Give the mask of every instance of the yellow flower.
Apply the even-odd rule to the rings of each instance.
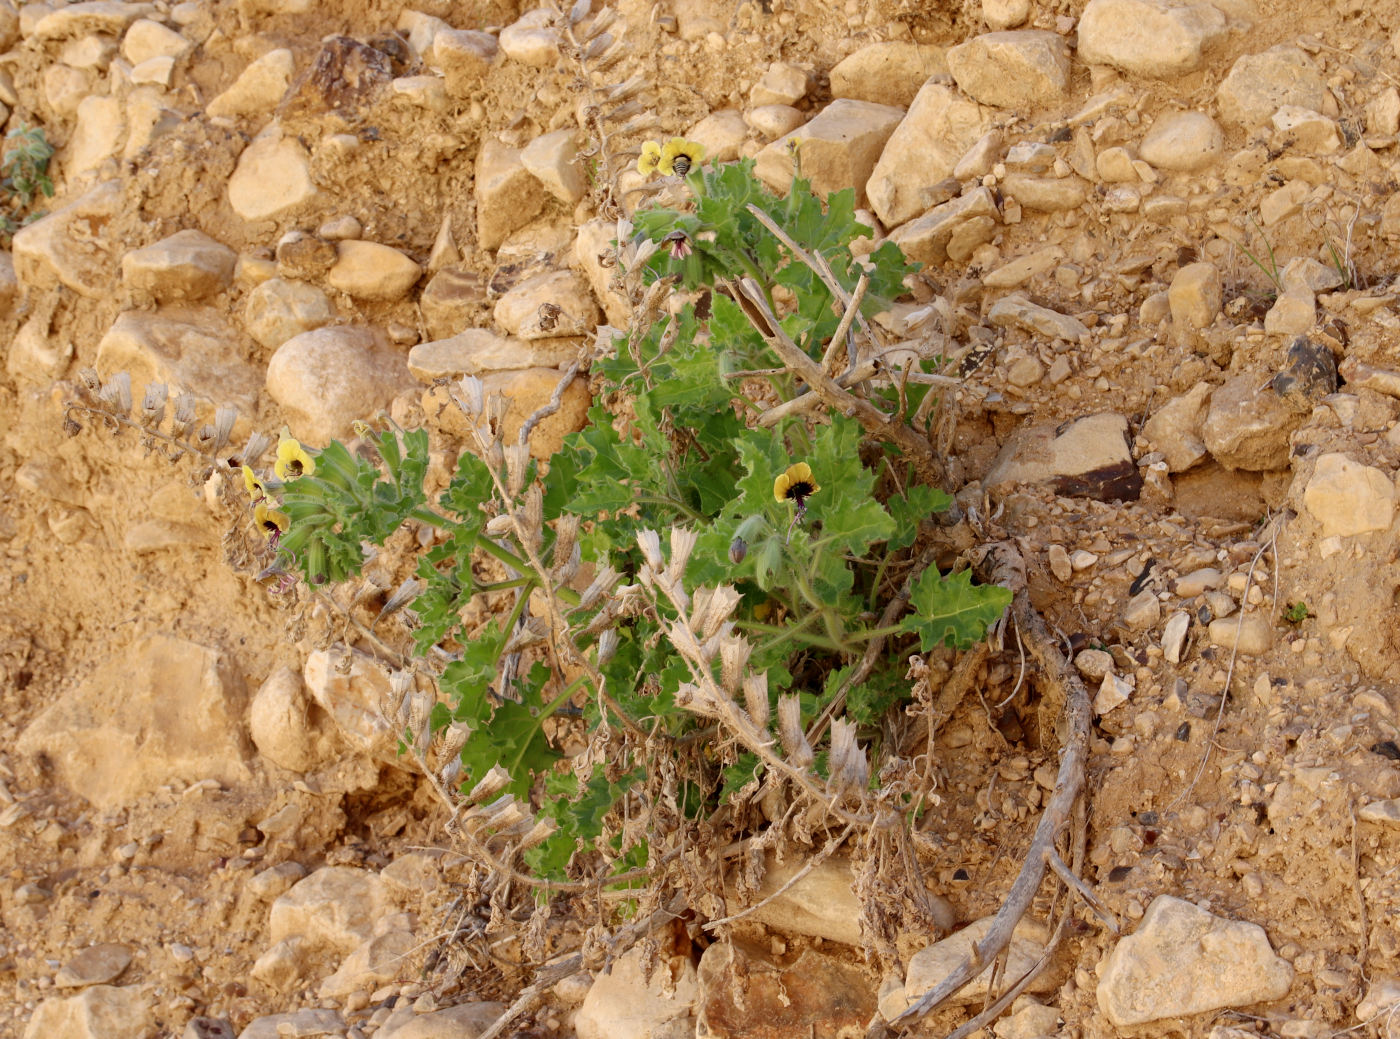
[[[305,475],[312,475],[315,470],[315,461],[296,439],[284,435],[279,440],[274,468],[275,475],[282,480],[293,480]]]
[[[659,168],[663,175],[672,175],[684,177],[693,168],[699,165],[704,156],[704,149],[700,144],[675,136],[661,148]]]
[[[268,497],[267,490],[250,466],[242,465],[242,474],[245,487],[250,498],[255,502],[264,498]]]
[[[774,480],[774,496],[777,501],[793,500],[801,510],[804,506],[806,498],[821,489],[816,483],[809,465],[805,462],[799,462],[792,465]]]
[[[290,524],[290,520],[287,514],[281,510],[269,507],[264,504],[260,503],[255,505],[254,514],[255,523],[265,538],[271,540],[286,532]]]
[[[648,141],[643,144],[642,151],[637,163],[638,172],[646,177],[657,170],[660,164],[662,151],[660,142]]]

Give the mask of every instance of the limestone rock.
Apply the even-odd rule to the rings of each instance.
[[[250,895],[260,900],[270,902],[288,890],[295,883],[307,875],[306,868],[294,861],[285,861],[259,872],[247,881],[246,889]]]
[[[1284,291],[1305,291],[1311,294],[1330,292],[1343,286],[1343,278],[1335,268],[1310,257],[1295,257],[1285,265],[1280,277]]]
[[[275,123],[254,140],[241,154],[236,168],[228,183],[228,196],[230,204],[239,217],[247,221],[265,220],[304,205],[316,196],[317,189],[311,177],[308,156],[305,148],[294,138],[284,138]]]
[[[252,415],[256,409],[257,391],[256,375],[246,364],[239,334],[226,323],[220,310],[207,307],[167,308],[157,312],[129,311],[120,314],[98,344],[96,366],[101,373],[129,372],[136,387],[155,381],[193,393],[210,415],[216,407],[229,403],[246,415]]]
[[[73,342],[68,338],[53,334],[50,314],[42,311],[34,314],[22,324],[10,343],[5,360],[7,372],[18,381],[39,384],[49,384],[62,376],[67,369],[74,353]]]
[[[479,87],[495,60],[499,50],[496,38],[490,34],[474,30],[461,30],[445,28],[434,35],[428,57],[431,64],[443,72],[445,80],[444,86],[449,95],[459,98],[467,97]]]
[[[393,97],[402,99],[410,104],[434,113],[445,113],[451,107],[443,76],[426,74],[422,75],[398,77],[390,82],[390,91]]]
[[[227,658],[215,650],[166,635],[149,636],[107,662],[88,679],[65,692],[24,730],[17,745],[22,754],[48,754],[62,783],[100,808],[117,808],[167,783],[188,783],[212,777],[229,786],[249,780],[246,759],[250,750],[240,726],[247,698],[242,682]]]
[[[127,128],[122,102],[112,97],[87,96],[78,104],[76,112],[76,123],[72,137],[63,150],[65,182],[71,186],[103,172],[103,164],[120,154],[127,135]]]
[[[335,752],[334,734],[326,729],[326,716],[308,700],[301,675],[285,666],[272,673],[262,684],[252,700],[249,713],[249,727],[254,744],[262,755],[277,766],[291,771],[304,772],[314,769]]]
[[[1274,334],[1301,335],[1311,330],[1315,322],[1316,314],[1316,301],[1312,292],[1306,289],[1281,292],[1265,316],[1264,328],[1267,333]]]
[[[1223,292],[1220,272],[1214,264],[1203,261],[1184,265],[1174,275],[1168,291],[1168,299],[1175,335],[1179,344],[1185,345],[1191,342],[1195,333],[1213,324],[1221,309]]]
[[[979,35],[947,51],[948,66],[960,89],[975,101],[1001,108],[1036,108],[1053,105],[1062,100],[1068,87],[1070,68],[1069,48],[1063,37],[1056,33],[1042,30],[1014,30]]]
[[[1317,111],[1322,109],[1327,92],[1325,79],[1305,52],[1290,44],[1280,44],[1264,52],[1240,57],[1218,89],[1217,101],[1223,121],[1252,129],[1267,121],[1283,105],[1293,105]]]
[[[1396,493],[1394,483],[1382,470],[1356,462],[1341,453],[1329,452],[1319,456],[1303,493],[1303,501],[1308,511],[1319,524],[1322,537],[1349,536],[1389,529],[1394,518]]]
[[[397,744],[402,733],[389,725],[381,715],[379,705],[388,701],[390,690],[388,676],[366,655],[339,647],[328,650],[315,650],[307,656],[302,675],[307,695],[330,717],[341,737],[355,749],[386,765],[402,769],[414,769],[413,758],[397,754]]]
[[[154,58],[165,57],[176,59],[182,57],[192,49],[193,44],[178,32],[150,19],[142,18],[132,23],[124,35],[121,46],[122,54],[133,67]]]
[[[1077,319],[1031,302],[1020,294],[1014,294],[997,301],[988,311],[987,319],[994,327],[1015,328],[1039,334],[1048,338],[1077,343],[1089,334],[1088,329]]]
[[[685,138],[702,145],[707,161],[728,162],[738,158],[741,147],[748,138],[748,127],[742,113],[735,109],[723,109],[711,113],[686,130]]]
[[[1064,250],[1058,246],[1048,246],[1011,260],[991,271],[982,279],[985,287],[999,290],[1016,288],[1054,269],[1065,257]]]
[[[173,77],[175,63],[176,59],[168,56],[156,56],[148,59],[133,67],[130,74],[132,84],[154,85],[162,87],[168,87]]]
[[[1316,154],[1333,154],[1341,149],[1343,141],[1341,130],[1337,121],[1318,112],[1292,105],[1283,105],[1275,112],[1271,119],[1276,131],[1276,140],[1282,145],[1305,153]]]
[[[749,109],[743,116],[746,125],[763,139],[770,141],[783,136],[795,130],[806,122],[808,116],[800,110],[791,106],[781,105],[767,105]]]
[[[571,270],[545,272],[526,279],[504,294],[495,306],[493,313],[496,322],[509,333],[529,340],[584,335],[592,332],[601,316],[583,276]]]
[[[308,943],[298,935],[273,944],[261,954],[253,964],[250,972],[252,977],[280,993],[288,993],[312,968]]]
[[[1164,114],[1155,121],[1139,146],[1139,156],[1155,168],[1173,171],[1195,172],[1212,165],[1220,157],[1224,144],[1224,132],[1214,119],[1202,112],[1186,111]]]
[[[809,88],[809,78],[806,71],[787,62],[773,62],[750,91],[750,103],[754,106],[779,105],[794,106],[805,97]]]
[[[574,245],[574,263],[585,274],[595,298],[601,303],[608,322],[616,327],[626,327],[631,310],[620,291],[612,286],[612,278],[617,269],[615,265],[605,266],[601,258],[611,252],[618,233],[616,222],[599,218],[580,225]]]
[[[1206,52],[1227,36],[1227,20],[1217,7],[1207,3],[1182,3],[1171,0],[1090,0],[1080,20],[1078,31],[1078,58],[1089,64],[1109,65],[1135,75],[1165,77],[1194,71],[1202,66]]]
[[[865,186],[886,143],[905,114],[903,109],[887,105],[838,98],[800,129],[769,144],[757,155],[755,170],[758,177],[776,191],[786,192],[790,186],[794,170],[789,144],[797,139],[802,174],[811,180],[813,191],[824,198],[832,192],[849,187],[855,189],[855,206],[865,206]]]
[[[1098,1004],[1114,1026],[1121,1027],[1279,999],[1287,994],[1293,979],[1293,967],[1273,953],[1263,929],[1255,924],[1225,920],[1174,896],[1161,895],[1153,900],[1135,933],[1120,940],[1102,965],[1097,992]]]
[[[432,339],[446,339],[466,329],[472,316],[479,312],[486,299],[486,288],[477,274],[452,267],[447,267],[434,274],[420,294],[419,304],[428,336]]]
[[[110,292],[113,275],[111,256],[103,245],[102,230],[117,213],[122,203],[122,189],[117,181],[106,181],[67,205],[15,232],[12,242],[12,254],[16,276],[23,292],[46,291],[60,283],[87,299],[103,298]]]
[[[1400,93],[1395,86],[1389,86],[1365,106],[1366,127],[1368,132],[1374,135],[1393,135],[1400,131]]]
[[[577,203],[587,191],[587,180],[578,156],[579,146],[576,132],[571,129],[562,129],[539,136],[526,145],[521,154],[522,163],[556,199],[571,205]]]
[[[738,941],[713,943],[701,957],[698,972],[699,993],[697,1034],[719,1039],[786,1039],[790,1036],[860,1034],[876,1010],[875,988],[871,979],[860,967],[812,948],[805,949],[791,965],[781,965],[766,951],[751,942]]]
[[[409,929],[392,929],[366,939],[345,958],[335,972],[321,982],[317,992],[322,1000],[339,1000],[358,990],[373,990],[397,978],[402,973],[402,965],[419,947],[419,938]]]
[[[147,1034],[154,1026],[154,1015],[149,996],[136,986],[124,987],[97,985],[69,997],[50,997],[42,1001],[29,1019],[23,1034],[23,1039],[50,1039],[61,1036],[65,1039],[111,1039],[118,1036],[134,1036]],[[89,5],[80,3],[72,6],[83,7]]]
[[[1126,419],[1118,414],[1104,413],[1075,420],[1062,426],[1046,423],[1025,426],[1011,436],[1000,452],[983,481],[985,487],[999,493],[1020,485],[1045,485],[1061,496],[1085,496],[1104,501],[1115,500],[1134,501],[1141,495],[1142,480],[1128,448]]]
[[[1220,618],[1211,622],[1207,630],[1208,637],[1212,644],[1223,649],[1236,651],[1243,656],[1258,656],[1268,652],[1273,643],[1273,629],[1265,618],[1253,614]]]
[[[431,383],[438,379],[536,367],[563,367],[579,355],[581,341],[574,338],[551,338],[528,340],[512,336],[501,336],[487,329],[469,328],[453,336],[418,344],[409,351],[408,369],[420,382]]]
[[[159,301],[203,299],[220,291],[230,285],[237,256],[232,250],[199,231],[184,230],[145,247],[128,252],[122,259],[122,275],[126,286]]]
[[[960,158],[990,129],[991,111],[959,96],[957,92],[946,85],[930,82],[921,88],[909,110],[888,139],[865,187],[871,207],[887,227],[895,227],[926,212],[933,205],[946,199],[937,197],[937,186],[951,176]]]
[[[1264,379],[1256,373],[1234,376],[1214,391],[1202,430],[1202,437],[1212,456],[1226,468],[1253,471],[1267,471],[1287,467],[1289,455],[1289,435],[1300,423],[1302,416],[1288,406]]]
[[[1031,9],[1030,0],[982,0],[981,5],[982,18],[992,30],[997,31],[1014,28],[1022,24],[1030,17]]]
[[[112,982],[123,973],[132,960],[132,950],[126,944],[108,942],[93,945],[83,949],[67,961],[54,976],[54,986],[60,988],[72,988]]]
[[[1300,180],[1290,182],[1265,195],[1259,204],[1260,218],[1266,228],[1272,227],[1301,212],[1303,204],[1310,193],[1308,184]]]
[[[244,325],[250,335],[266,348],[275,349],[296,335],[322,327],[334,320],[336,312],[325,293],[314,285],[273,277],[259,285],[249,293],[244,311]]]
[[[916,952],[909,960],[904,985],[881,993],[878,1007],[886,1020],[892,1019],[925,992],[933,988],[962,964],[975,944],[984,940],[994,918],[989,916],[977,920],[947,937]],[[1028,917],[1015,928],[1008,952],[1006,970],[1018,978],[1039,960],[1049,933],[1044,925]],[[952,998],[947,1005],[963,1006],[981,1002],[986,994],[992,966],[989,962],[986,968]],[[1056,986],[1051,972],[1043,972],[1027,988],[1032,994],[1053,991]]]
[[[513,442],[523,422],[551,398],[563,374],[559,369],[535,367],[516,371],[493,372],[482,377],[486,395],[498,392],[506,396],[509,402],[504,422],[504,435],[507,443]],[[564,435],[586,428],[588,408],[593,404],[586,378],[576,376],[564,390],[559,410],[546,418],[535,427],[528,439],[532,457],[544,461],[561,448]],[[440,422],[442,429],[452,435],[465,436],[470,432],[467,422],[460,409],[451,403],[444,387],[433,387],[423,397],[423,410]]]
[[[259,116],[271,111],[285,94],[295,68],[293,52],[286,48],[276,48],[266,53],[248,65],[233,83],[209,103],[206,109],[208,115],[218,117]]]
[[[935,207],[926,214],[895,229],[888,238],[899,245],[908,259],[937,266],[949,260],[966,261],[977,246],[991,240],[1000,221],[1000,211],[989,188],[979,187],[972,191]]]
[[[1400,981],[1392,977],[1373,977],[1365,996],[1356,1008],[1355,1014],[1359,1022],[1367,1023],[1392,1010],[1400,1001]],[[1370,805],[1361,807],[1358,813],[1358,818],[1365,812]]]
[[[314,948],[321,948],[347,955],[373,935],[376,920],[390,910],[392,904],[382,881],[375,872],[344,866],[321,867],[295,884],[274,902],[269,913],[269,933],[273,943],[295,936],[301,936]]]
[[[1085,203],[1090,189],[1088,182],[1075,175],[1063,177],[1042,177],[1024,173],[1009,173],[1002,179],[1001,187],[1004,194],[1016,200],[1027,210],[1046,212],[1059,212],[1077,209]]]
[[[125,3],[118,0],[84,0],[77,3],[45,12],[43,7],[39,6],[40,18],[26,37],[35,43],[93,35],[118,37],[131,22],[152,13],[153,5],[142,3]]]
[[[353,421],[387,406],[394,396],[411,384],[403,359],[389,353],[380,333],[364,327],[334,326],[301,333],[283,343],[270,360],[266,377],[267,391],[285,410],[294,434],[318,445],[347,434]]]
[[[975,179],[979,180],[991,172],[997,159],[1001,155],[1004,142],[1004,137],[1000,130],[990,130],[962,155],[953,171],[953,177],[960,181]]]
[[[253,1019],[238,1035],[238,1039],[285,1039],[289,1036],[295,1037],[332,1036],[344,1034],[346,1026],[339,1012],[330,1009],[314,1008],[288,1013],[268,1015]],[[252,0],[258,4],[269,0]]]
[[[933,76],[946,73],[949,67],[942,47],[903,41],[870,43],[860,48],[836,64],[829,72],[832,97],[909,107],[921,88]]]
[[[520,149],[515,149],[494,138],[487,138],[482,144],[477,158],[475,188],[477,207],[478,241],[483,249],[496,250],[512,232],[524,226],[543,209],[545,202],[540,184],[523,163]]]
[[[1100,151],[1095,159],[1095,170],[1103,183],[1138,183],[1140,178],[1134,164],[1134,156],[1128,149],[1120,146],[1113,146]]]
[[[499,37],[499,45],[502,52],[507,58],[532,67],[545,68],[553,66],[559,59],[560,34],[550,23],[552,16],[548,9],[540,8],[528,12],[511,25],[501,30]]]
[[[418,56],[427,61],[431,46],[437,33],[450,28],[449,23],[439,17],[410,9],[401,10],[395,25],[396,30],[405,38]]]
[[[1199,383],[1186,394],[1175,398],[1165,404],[1147,420],[1143,427],[1143,434],[1155,450],[1162,452],[1169,472],[1173,473],[1187,470],[1205,458],[1208,451],[1200,433],[1207,411],[1207,404],[1213,388],[1208,384]]]
[[[416,262],[397,249],[378,243],[360,240],[346,240],[336,243],[337,260],[327,273],[326,280],[331,287],[358,299],[392,302],[404,297],[421,276],[422,269]]]
[[[505,1003],[483,1002],[459,1005],[418,1015],[398,1026],[386,1022],[384,1028],[377,1033],[378,1039],[474,1039],[489,1028],[506,1010]]]
[[[167,97],[164,91],[148,86],[133,88],[127,99],[124,121],[126,128],[125,144],[120,157],[125,162],[138,164],[143,161],[142,155],[155,144],[158,138],[175,131],[185,123],[186,115],[166,104]]]
[[[800,934],[857,947],[861,946],[860,905],[852,890],[853,877],[849,857],[834,855],[822,861],[794,883],[793,877],[803,869],[803,864],[790,858],[780,863],[770,854],[766,859],[763,879],[753,900],[759,907],[747,915],[755,921],[786,934]],[[952,929],[954,918],[953,908],[937,896],[932,896],[937,909],[943,913],[941,924],[944,930]]]
[[[647,980],[641,948],[633,948],[614,962],[610,973],[598,976],[575,1017],[575,1029],[578,1039],[678,1039],[696,1034],[692,1008],[699,995],[696,969],[687,957],[665,957]]]

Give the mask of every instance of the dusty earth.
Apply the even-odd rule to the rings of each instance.
[[[1093,162],[1083,203],[1049,213],[1028,206],[969,259],[928,266],[912,287],[916,302],[942,299],[955,342],[992,344],[956,406],[951,473],[966,505],[980,505],[986,536],[1016,538],[1031,561],[1034,603],[1073,649],[1106,650],[1127,702],[1100,704],[1089,767],[1087,882],[1128,930],[1161,893],[1258,925],[1296,973],[1284,999],[1127,1029],[1113,1027],[1095,999],[1096,967],[1113,942],[1087,912],[1071,932],[1056,988],[1043,997],[1063,1019],[1057,1035],[1388,1035],[1385,1017],[1359,1023],[1356,1007],[1377,982],[1400,975],[1400,833],[1382,807],[1400,793],[1400,615],[1394,598],[1400,542],[1391,519],[1354,528],[1309,494],[1320,456],[1339,452],[1380,472],[1386,502],[1400,452],[1400,378],[1345,376],[1337,395],[1308,402],[1287,425],[1272,461],[1233,469],[1209,454],[1178,470],[1143,427],[1167,402],[1242,374],[1262,385],[1287,366],[1291,336],[1264,330],[1275,287],[1250,257],[1341,262],[1352,284],[1320,293],[1315,343],[1386,373],[1400,367],[1387,202],[1397,183],[1395,117],[1370,104],[1397,84],[1400,10],[1394,3],[1231,1],[1228,28],[1197,71],[1142,78],[1075,61],[1064,97],[994,113],[1005,143],[1046,142],[1067,162],[1076,142],[1065,121],[1092,96],[1119,89],[1127,101],[1092,120],[1091,154],[1138,141],[1145,127],[1175,110],[1215,112],[1218,87],[1238,57],[1296,42],[1323,75],[1339,139],[1308,150],[1278,132],[1227,123],[1219,160],[1155,186],[1184,205],[1127,211]],[[178,1035],[195,1014],[228,1018],[239,1029],[258,1016],[322,1004],[310,981],[281,991],[251,975],[268,944],[268,902],[248,880],[280,862],[381,867],[414,848],[441,843],[442,810],[410,775],[353,755],[303,777],[267,762],[243,742],[243,773],[142,784],[139,759],[102,776],[130,798],[82,797],[56,754],[21,752],[21,736],[62,696],[106,682],[112,701],[124,695],[110,668],[165,635],[213,649],[249,694],[283,667],[299,671],[313,643],[289,641],[285,604],[224,562],[225,515],[208,507],[185,467],[146,457],[131,437],[63,436],[60,400],[121,311],[146,306],[115,277],[121,254],[184,229],[199,229],[241,257],[233,281],[203,304],[236,326],[281,234],[353,215],[365,240],[389,244],[425,264],[446,215],[468,271],[489,282],[502,259],[477,244],[473,169],[480,143],[493,136],[517,145],[572,121],[571,63],[535,68],[504,57],[440,111],[385,95],[338,113],[306,91],[258,112],[213,119],[203,110],[255,57],[287,47],[303,71],[331,34],[367,41],[393,32],[410,6],[464,29],[498,30],[524,14],[512,3],[378,2],[313,5],[201,1],[148,8],[188,38],[160,102],[181,118],[142,149],[70,178],[77,98],[116,92],[112,34],[75,85],[52,74],[70,40],[31,36],[46,7],[30,3],[0,69],[12,87],[7,127],[39,124],[56,145],[54,209],[109,176],[122,185],[119,209],[89,229],[111,260],[108,289],[83,295],[53,283],[7,285],[0,335],[7,344],[40,312],[57,358],[47,378],[13,360],[0,380],[0,588],[0,1035],[18,1037],[72,955],[94,941],[123,942],[136,953],[120,984],[141,986],[154,1035]],[[898,40],[947,48],[988,30],[981,7],[899,2],[671,4],[620,3],[629,49],[617,76],[643,75],[659,129],[679,134],[713,111],[750,109],[753,84],[778,60],[810,71],[804,119],[831,101],[829,70],[866,43]],[[995,910],[1019,867],[1040,802],[1036,771],[1055,761],[1054,722],[1000,709],[1021,669],[1012,639],[939,735],[944,802],[919,849],[930,884],[968,922]],[[1136,500],[1101,502],[1029,486],[995,487],[988,519],[980,483],[1016,429],[1106,412],[1126,416],[1143,489]],[[239,155],[277,109],[284,135],[311,149],[316,200],[272,219],[244,220],[230,206],[227,185]],[[1012,259],[1055,248],[1055,259],[1020,287],[1035,303],[1083,321],[1091,335],[1073,345],[982,323],[999,294],[980,280]],[[1180,269],[1205,260],[1217,266],[1222,302],[1194,338],[1175,327],[1164,295]],[[335,295],[339,320],[389,330],[400,350],[426,336],[416,290],[390,302]],[[251,377],[249,427],[276,430],[285,418],[261,384],[272,350],[242,334],[232,383]],[[555,252],[594,211],[549,199],[527,237]],[[415,970],[367,999],[339,1004],[367,1035],[371,1010],[432,987]],[[1083,3],[1032,0],[1026,25],[1073,38]],[[570,1034],[568,1008],[550,1006],[516,1023],[522,1034]],[[1304,183],[1307,203],[1265,225],[1260,206],[1282,186]],[[489,972],[435,995],[442,1002],[509,995]],[[1235,619],[1241,601],[1264,626],[1248,646],[1208,622]],[[1164,627],[1176,611],[1193,619],[1178,663],[1164,655]],[[257,826],[290,803],[304,804],[297,824],[274,839]],[[338,158],[316,143],[347,130],[365,143]],[[394,412],[411,419],[422,388],[404,392]],[[490,326],[486,294],[462,322]],[[420,68],[405,44],[397,76]],[[953,1028],[963,1012],[951,1011],[927,1028]],[[150,523],[182,534],[151,539]]]

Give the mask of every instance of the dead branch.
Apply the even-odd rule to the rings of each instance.
[[[1028,910],[1042,882],[1057,839],[1071,818],[1084,787],[1091,719],[1090,702],[1084,686],[1060,652],[1058,645],[1029,599],[1025,577],[1025,564],[1014,544],[1005,542],[990,546],[979,569],[985,579],[1013,589],[1015,597],[1011,608],[1033,657],[1041,668],[1041,682],[1063,694],[1069,733],[1061,752],[1061,761],[1054,788],[1038,824],[1021,871],[982,942],[975,946],[970,956],[932,990],[924,993],[893,1019],[892,1024],[909,1023],[938,1006],[980,974],[1009,945],[1016,926]]]
[[[544,993],[563,979],[583,970],[583,953],[579,952],[539,968],[535,981],[523,991],[505,1012],[488,1028],[479,1034],[478,1039],[497,1039],[516,1018],[532,1009],[542,998]],[[643,936],[684,912],[686,905],[684,895],[677,894],[672,896],[665,906],[619,929],[610,940],[614,956],[624,952]]]
[[[870,402],[847,391],[832,378],[785,333],[757,283],[745,277],[733,285],[734,290],[764,319],[756,322],[747,307],[745,313],[785,365],[811,387],[812,391],[832,410],[857,419],[868,433],[897,445],[916,467],[922,480],[934,486],[940,486],[943,467],[929,440],[901,421],[895,421]]]

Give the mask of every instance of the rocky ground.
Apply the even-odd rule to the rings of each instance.
[[[1080,912],[1051,971],[996,1029],[999,1036],[1390,1034],[1400,995],[1400,542],[1394,473],[1400,458],[1400,352],[1394,283],[1400,5],[1268,0],[985,0],[980,4],[621,1],[613,81],[639,76],[652,137],[684,132],[719,161],[750,155],[775,188],[791,178],[790,136],[819,192],[853,186],[870,224],[926,265],[883,321],[890,335],[943,344],[966,382],[950,399],[952,487],[988,536],[1015,538],[1033,564],[1032,595],[1095,692],[1084,879],[1127,938]],[[0,119],[47,132],[57,194],[0,256],[0,429],[0,589],[0,1036],[476,1035],[515,994],[491,961],[460,962],[447,985],[425,959],[480,922],[433,797],[393,753],[368,666],[343,671],[323,629],[226,564],[222,495],[124,437],[63,436],[63,402],[83,366],[168,382],[240,413],[234,439],[283,426],[317,444],[377,410],[432,429],[439,458],[453,458],[463,435],[434,380],[471,371],[517,399],[516,422],[547,397],[598,321],[626,319],[598,257],[614,233],[579,155],[579,76],[552,11],[430,0],[0,3]],[[749,943],[705,948],[682,928],[649,981],[634,954],[605,977],[574,976],[510,1027],[520,1035],[661,1036],[718,1035],[850,1035],[938,980],[949,946],[912,958],[906,978],[873,976],[856,954],[855,903],[838,855],[754,919]],[[1055,720],[1009,703],[1021,664],[1009,642],[937,737],[944,803],[917,844],[921,866],[964,943],[1010,887],[1056,764]],[[531,445],[542,456],[584,421],[590,389],[581,375]],[[951,1008],[915,1028],[944,1035],[970,1013]],[[1029,920],[1011,957],[1033,957],[1045,935]],[[561,921],[561,951],[593,920]]]

